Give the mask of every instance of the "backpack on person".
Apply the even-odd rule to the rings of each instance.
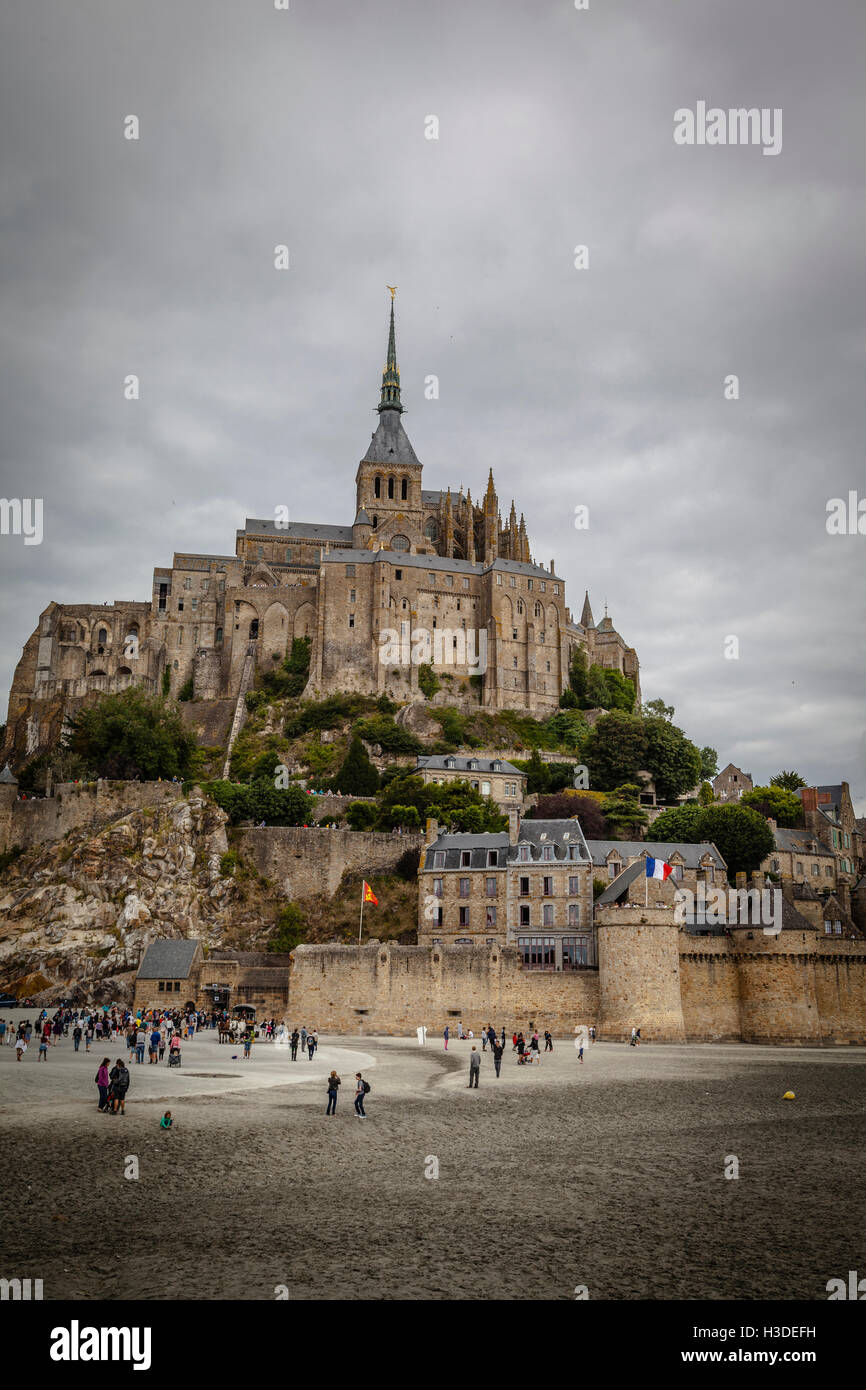
[[[363,1092],[365,1095],[369,1093],[371,1089],[370,1083],[365,1080],[362,1081],[363,1088]]]

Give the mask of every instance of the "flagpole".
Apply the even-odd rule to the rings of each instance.
[[[365,884],[363,880],[362,883],[360,912],[359,929],[359,946],[361,943],[362,935],[363,913],[365,894]]]
[[[645,873],[645,907],[649,906],[648,905],[648,882],[647,861],[645,857],[644,861]]]

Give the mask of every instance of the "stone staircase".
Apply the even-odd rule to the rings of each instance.
[[[255,663],[257,645],[256,641],[250,641],[241,674],[237,700],[227,745],[223,773],[223,780],[229,779],[231,756],[235,742],[243,724],[246,713],[245,695],[252,685]]]

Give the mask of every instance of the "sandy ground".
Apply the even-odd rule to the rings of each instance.
[[[93,1078],[102,1055],[122,1055],[118,1045],[75,1055],[67,1038],[40,1064],[34,1047],[18,1065],[13,1048],[0,1048],[4,1166],[1,1276],[43,1278],[45,1299],[271,1299],[283,1284],[293,1299],[569,1298],[584,1284],[591,1298],[826,1299],[826,1280],[866,1269],[861,1190],[866,1116],[866,1051],[594,1044],[581,1067],[568,1039],[536,1068],[518,1068],[509,1043],[500,1080],[483,1054],[480,1090],[467,1089],[469,1043],[430,1041],[423,1051],[410,1039],[325,1038],[313,1064],[261,1043],[247,1064],[208,1034],[185,1046],[182,1071],[134,1064],[126,1117],[99,1115]],[[358,1068],[371,1080],[367,1122],[354,1118],[351,1100]],[[326,1118],[324,1078],[333,1065],[344,1079],[336,1116]],[[159,1116],[170,1106],[177,1124],[169,1134],[159,1130]],[[739,1179],[724,1178],[729,1154],[739,1161]],[[138,1159],[139,1178],[124,1178],[130,1155]]]

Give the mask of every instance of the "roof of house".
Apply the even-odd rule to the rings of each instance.
[[[587,844],[594,864],[599,867],[605,865],[612,851],[624,862],[637,856],[657,858],[669,863],[672,855],[677,854],[686,868],[699,868],[705,855],[709,855],[718,867],[726,870],[726,864],[713,842],[702,842],[694,844],[666,842],[593,840],[588,840]]]
[[[237,530],[237,536],[252,535],[273,536],[279,540],[306,539],[328,541],[346,541],[351,543],[353,539],[353,526],[345,526],[298,522],[277,526],[274,519],[260,519],[246,518],[245,527]]]
[[[774,833],[776,848],[783,851],[834,858],[832,852],[819,841],[805,831],[781,827],[777,827]],[[812,844],[817,847],[811,849]]]
[[[195,956],[200,944],[199,939],[162,939],[149,944],[137,973],[137,978],[141,980],[163,978],[180,979],[187,978],[190,974]]]
[[[509,762],[502,759],[497,759],[452,755],[430,755],[418,757],[416,765],[417,770],[426,769],[489,772],[497,771],[522,778],[527,776]]]
[[[508,834],[503,832],[476,835],[443,833],[426,851],[424,865],[425,870],[434,868],[434,852],[445,852],[445,863],[436,867],[447,869],[488,867],[487,857],[488,851],[498,851],[498,867],[525,861],[520,858],[520,846],[530,846],[531,863],[544,863],[541,852],[544,845],[553,845],[555,863],[564,861],[589,863],[587,844],[577,819],[523,821],[520,827],[518,844],[512,845]],[[470,852],[470,861],[468,865],[461,863],[462,852]],[[577,854],[572,856],[569,849],[577,845]]]

